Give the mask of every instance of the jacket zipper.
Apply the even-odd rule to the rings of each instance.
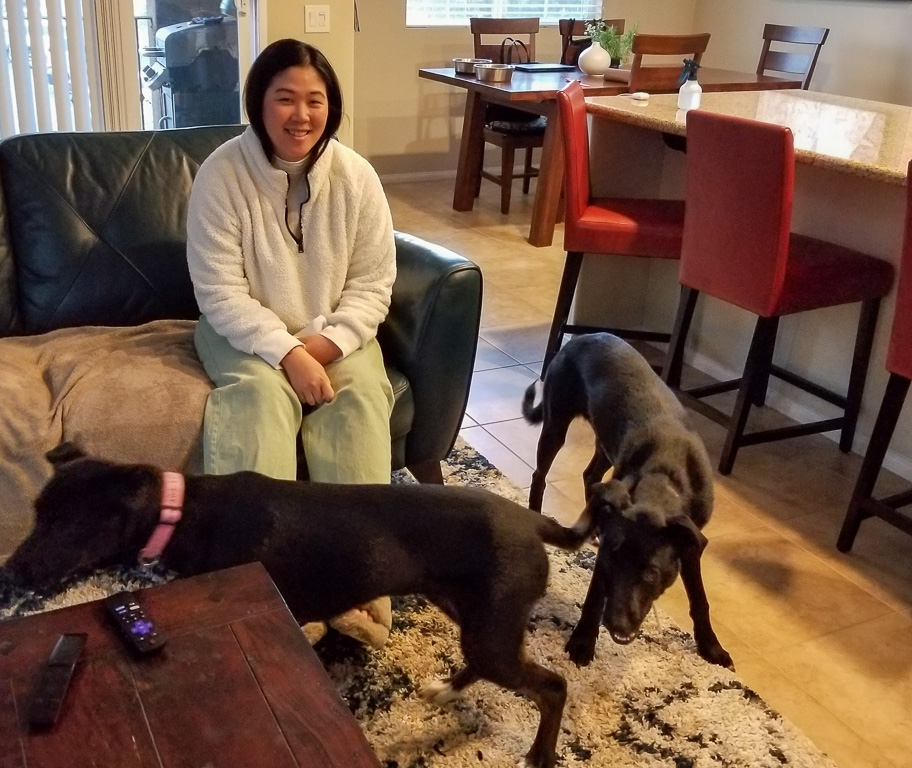
[[[286,227],[297,246],[297,252],[301,255],[303,252],[303,234],[300,238],[293,232],[288,224],[288,195],[290,191],[290,176],[286,172],[286,190],[284,210],[284,220]],[[298,213],[302,213],[303,208],[303,203],[301,208],[302,210]]]

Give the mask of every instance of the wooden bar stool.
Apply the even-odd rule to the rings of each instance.
[[[904,243],[896,300],[896,305],[886,363],[890,376],[868,447],[837,543],[837,548],[844,553],[850,551],[862,521],[870,517],[878,517],[907,533],[912,535],[912,516],[898,509],[912,503],[912,489],[883,498],[873,498],[873,490],[912,379],[912,186],[907,186],[907,206]],[[912,161],[907,170],[912,179]]]
[[[487,171],[482,167],[476,196],[480,193],[480,179],[490,180],[501,187],[501,214],[509,214],[513,179],[522,179],[522,190],[525,195],[529,193],[531,179],[539,176],[539,168],[533,165],[533,149],[543,147],[546,118],[499,104],[489,104],[486,110],[484,141],[502,149],[500,175]],[[535,61],[535,42],[539,27],[539,18],[470,18],[470,30],[473,36],[475,58],[489,58],[495,63],[517,63]],[[504,35],[521,42],[524,47],[514,49],[524,51],[524,58],[505,61],[503,57],[510,48],[503,45]],[[515,154],[517,150],[525,150],[522,172],[514,172]],[[495,43],[483,42],[493,35],[498,37]]]
[[[558,92],[558,105],[565,160],[565,190],[566,194],[564,244],[567,254],[542,369],[542,377],[561,345],[564,335],[607,331],[626,339],[669,341],[670,333],[568,324],[568,319],[580,272],[584,254],[612,254],[654,258],[679,259],[684,217],[684,202],[680,200],[620,198],[594,198],[590,193],[588,124],[583,90],[579,82],[574,80]]]
[[[794,177],[794,152],[792,131],[782,126],[695,110],[687,114],[686,209],[680,273],[681,298],[663,373],[665,382],[679,391],[684,402],[729,429],[719,466],[720,474],[730,474],[739,447],[826,431],[841,430],[840,449],[847,453],[852,447],[881,298],[891,290],[894,268],[887,262],[841,246],[790,232]],[[772,363],[779,320],[784,315],[855,302],[862,304],[847,394],[838,394]],[[734,380],[686,390],[680,388],[685,342],[700,291],[759,316],[742,376]],[[764,404],[770,375],[844,409],[842,417],[744,434],[751,406]],[[737,388],[738,393],[734,413],[730,417],[700,399]]]
[[[682,68],[682,63],[643,65],[643,55],[686,56],[700,63],[710,40],[710,33],[699,33],[688,35],[638,34],[634,36],[631,51],[633,55],[630,72],[629,92],[658,90],[672,92],[677,90]]]
[[[822,46],[826,41],[829,32],[828,28],[807,27],[766,24],[763,31],[763,43],[756,74],[771,72],[778,75],[782,73],[800,75],[802,79],[802,89],[808,90]],[[809,52],[804,53],[771,49],[771,43],[803,44]]]

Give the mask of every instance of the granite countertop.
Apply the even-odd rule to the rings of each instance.
[[[912,108],[904,106],[801,90],[703,93],[700,109],[785,125],[793,130],[797,161],[892,184],[906,184],[908,163],[912,157]],[[587,110],[593,115],[682,136],[686,135],[685,113],[677,108],[677,94],[653,95],[645,102],[633,101],[629,95],[587,98]]]

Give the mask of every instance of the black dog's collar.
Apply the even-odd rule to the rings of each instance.
[[[152,564],[158,560],[170,540],[176,525],[181,519],[184,500],[185,482],[183,475],[175,472],[162,472],[162,493],[161,510],[159,522],[145,546],[139,552],[139,562],[144,565]]]

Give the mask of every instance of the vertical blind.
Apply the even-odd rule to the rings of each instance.
[[[602,17],[602,0],[407,0],[406,5],[406,26],[467,25],[470,17],[495,17],[499,18],[522,17],[538,17],[542,23],[555,23],[562,18],[590,19]]]
[[[91,130],[100,128],[101,116],[97,107],[93,108],[93,97],[97,102],[97,94],[90,92],[90,78],[86,63],[96,58],[88,53],[87,46],[95,41],[90,19],[84,13],[82,0],[0,0],[0,100],[0,138],[20,133],[60,130]]]

